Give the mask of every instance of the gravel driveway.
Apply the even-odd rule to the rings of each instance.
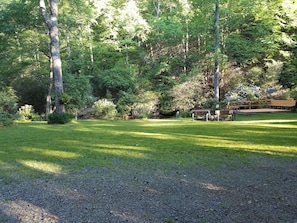
[[[157,162],[153,169],[148,169],[144,165],[139,167],[132,164],[123,166],[121,163],[111,166],[92,167],[88,166],[64,175],[44,175],[38,178],[6,181],[0,178],[0,222],[17,223],[28,223],[41,222],[62,223],[133,222],[141,223],[152,222],[156,223],[161,222],[187,223],[238,222],[297,223],[297,164],[296,159],[287,160],[255,156],[252,162],[244,164],[228,164],[217,167],[204,167],[198,164],[183,167],[178,164],[168,166]]]

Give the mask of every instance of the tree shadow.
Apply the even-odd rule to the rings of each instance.
[[[161,222],[165,219],[178,219],[182,215],[184,222],[195,222],[195,219],[213,221],[212,215],[223,218],[236,215],[229,204],[223,200],[236,196],[243,196],[244,207],[248,209],[249,197],[254,189],[249,187],[249,178],[253,187],[255,182],[263,190],[268,182],[273,185],[265,188],[275,190],[283,195],[286,190],[280,191],[274,185],[286,173],[289,180],[296,181],[296,172],[282,169],[274,177],[270,167],[280,167],[284,162],[293,163],[296,158],[296,147],[294,143],[294,129],[280,127],[270,128],[263,126],[244,125],[220,126],[215,122],[203,127],[201,123],[151,125],[145,122],[99,122],[93,121],[64,126],[49,127],[43,124],[28,124],[20,129],[27,132],[22,136],[18,134],[12,147],[8,142],[9,149],[0,149],[1,179],[5,179],[0,182],[3,193],[1,200],[1,217],[9,222],[18,222],[17,218],[22,214],[17,211],[17,207],[29,208],[38,217],[52,218],[52,222],[71,222],[71,214],[81,210],[80,218],[77,222],[93,222],[100,217],[104,220],[115,222],[125,221],[132,222]],[[291,220],[293,211],[289,208],[285,213]],[[276,158],[284,160],[278,163],[265,162]],[[25,193],[29,189],[36,192],[36,198],[31,193]],[[293,196],[297,193],[289,190],[288,195]],[[255,155],[261,158],[261,162],[256,162]],[[236,170],[241,167],[241,174],[237,175]],[[233,202],[240,206],[240,202],[233,198]],[[11,213],[4,208],[10,205]],[[274,200],[263,195],[262,199]],[[12,184],[16,190],[9,191]],[[263,145],[262,151],[256,148]],[[214,206],[219,212],[214,213]],[[285,201],[279,203],[283,205]]]

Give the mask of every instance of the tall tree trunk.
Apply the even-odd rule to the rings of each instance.
[[[161,0],[157,0],[157,6],[154,1],[153,3],[155,7],[156,13],[156,17],[159,18],[160,14],[160,6]]]
[[[50,81],[49,85],[48,92],[46,100],[46,116],[47,118],[49,114],[52,113],[52,107],[51,102],[52,104],[51,97],[53,85],[53,78],[52,63],[52,59],[51,57],[49,58],[50,62]]]
[[[88,36],[88,41],[90,41],[89,44],[90,57],[91,67],[90,67],[93,71],[94,65],[94,58],[93,47],[91,35],[92,35],[91,29],[90,25],[87,26]]]
[[[214,64],[214,99],[220,100],[219,99],[219,53],[220,39],[219,21],[219,0],[216,0],[215,9],[215,45]]]
[[[129,48],[127,44],[125,45],[126,51],[126,64],[129,68],[130,73],[131,77],[133,73],[132,71],[132,67],[130,63],[129,62]]]
[[[50,41],[50,50],[52,65],[55,93],[55,103],[56,111],[57,113],[61,113],[65,112],[65,108],[63,104],[60,103],[60,99],[61,93],[62,95],[64,91],[63,87],[62,68],[62,64],[60,56],[59,38],[58,25],[58,0],[50,0],[49,2],[50,12],[50,16],[48,13],[45,4],[44,0],[39,0],[39,6],[45,22],[47,26],[49,31]]]
[[[189,29],[188,18],[186,18],[186,28],[185,43],[183,44],[185,44],[184,48],[185,46],[184,51],[184,72],[187,73],[188,71],[188,65],[189,49]]]

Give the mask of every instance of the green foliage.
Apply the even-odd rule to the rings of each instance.
[[[293,89],[292,90],[290,93],[290,98],[293,98],[291,99],[297,100],[297,87],[296,87]]]
[[[251,39],[241,36],[238,34],[232,34],[234,35],[229,35],[225,42],[226,46],[227,55],[239,64],[245,66],[243,65],[247,65],[258,62],[260,58],[263,58],[262,54],[266,51],[264,47],[260,45],[261,41],[259,41]]]
[[[60,104],[69,104],[70,100],[71,102],[72,97],[66,93],[62,93],[59,98],[60,102]]]
[[[214,113],[216,109],[217,110],[218,110],[226,108],[226,103],[223,101],[219,102],[218,100],[214,99],[209,99],[205,101],[202,106],[204,107],[202,108],[206,108],[211,109],[211,112]]]
[[[94,103],[92,107],[92,114],[93,114],[95,118],[104,119],[111,119],[115,118],[117,113],[116,106],[113,102],[109,101],[106,99],[101,99],[95,102]]]
[[[75,111],[91,106],[95,98],[108,98],[115,103],[120,114],[128,114],[133,107],[140,110],[139,92],[154,92],[158,97],[161,112],[169,113],[179,108],[187,110],[194,106],[201,106],[212,94],[213,83],[214,35],[214,1],[197,0],[193,1],[95,1],[91,3],[88,1],[77,0],[73,1],[63,1],[59,8],[60,17],[59,22],[60,41],[65,93],[70,96],[61,100],[68,110]],[[297,39],[296,6],[293,1],[240,1],[233,0],[229,1],[220,1],[221,50],[220,55],[220,90],[223,96],[226,92],[236,91],[238,83],[247,86],[253,84],[263,89],[283,85],[279,92],[294,91],[296,85],[297,59],[296,43]],[[19,104],[31,104],[39,114],[45,112],[45,99],[48,92],[49,76],[49,62],[48,37],[44,30],[44,24],[35,1],[13,1],[5,0],[0,7],[0,65],[1,69],[0,80],[1,87],[7,86],[15,89]],[[284,66],[281,72],[270,72],[267,62],[276,61]],[[12,113],[16,112],[17,106],[4,104],[0,92],[0,107]],[[4,103],[16,103],[12,99]]]
[[[60,114],[56,113],[52,113],[48,115],[48,124],[65,124],[70,122],[75,118],[73,114],[67,113],[62,113]]]
[[[0,117],[0,127],[3,126],[9,126],[13,125],[13,119],[9,118],[4,118]]]
[[[84,107],[89,106],[93,103],[94,99],[93,100],[92,89],[90,82],[91,76],[83,75],[64,75],[64,79],[65,83],[64,85],[66,93],[62,94],[62,98],[66,103],[66,110],[72,109],[76,109],[77,110]],[[63,99],[64,96],[65,97],[66,96],[67,97]]]
[[[297,86],[297,60],[295,61],[291,61],[285,64],[282,71],[280,76],[279,79],[280,83],[284,86],[289,88],[293,88]]]
[[[19,103],[20,105],[29,104],[33,106],[35,111],[36,112],[40,113],[44,113],[45,111],[46,96],[48,89],[47,83],[48,84],[49,83],[48,74],[47,75],[43,74],[40,74],[40,72],[45,72],[40,69],[36,68],[36,64],[29,64],[26,71],[22,71],[24,76],[16,79],[11,83],[17,94],[19,98]]]
[[[11,88],[9,87],[5,87],[7,88],[3,88],[0,92],[0,112],[1,110],[8,113],[13,114],[15,113],[17,109],[17,105],[18,97],[16,96],[16,92]]]
[[[118,99],[116,108],[119,114],[123,115],[127,115],[130,114],[133,104],[134,103],[138,100],[138,97],[133,92],[129,91],[125,92],[126,91],[120,91],[118,95]]]
[[[13,120],[12,115],[7,112],[1,110],[1,107],[0,109],[0,127],[3,126],[9,126],[13,125]]]
[[[133,67],[128,65],[124,60],[124,57],[118,61],[116,61],[113,68],[100,71],[92,80],[95,96],[102,98],[106,98],[110,99],[111,98],[116,101],[118,101],[121,95],[121,92],[135,93],[137,87],[137,83],[135,77]]]

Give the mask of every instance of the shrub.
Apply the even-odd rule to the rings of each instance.
[[[72,97],[69,95],[65,93],[63,93],[61,94],[59,99],[61,104],[69,104],[70,101]]]
[[[291,90],[289,95],[290,97],[291,98],[295,100],[297,100],[297,87],[296,87]]]
[[[9,126],[13,125],[13,119],[9,118],[0,118],[0,126]]]
[[[180,111],[179,116],[179,117],[183,118],[187,118],[191,117],[191,112],[187,111]]]
[[[32,105],[27,105],[27,104],[25,105],[20,107],[17,113],[19,121],[20,120],[34,120],[32,119],[36,117],[36,115],[34,109]]]
[[[13,119],[12,119],[10,114],[8,112],[2,111],[0,108],[0,126],[9,126],[13,125]]]
[[[117,113],[116,106],[113,102],[109,101],[106,99],[102,99],[95,102],[94,103],[92,107],[92,114],[93,114],[95,118],[106,119],[111,119],[115,118],[115,117]]]
[[[159,114],[158,107],[159,101],[158,96],[153,93],[154,92],[142,92],[140,96],[139,94],[138,100],[133,104],[131,112],[132,116],[136,118],[145,118],[157,116]]]
[[[207,99],[203,104],[203,108],[207,108],[211,109],[212,112],[216,111],[214,110],[225,109],[227,104],[226,103],[225,101],[218,102],[218,100],[216,99]]]
[[[75,118],[73,114],[67,113],[63,113],[59,114],[57,113],[53,113],[48,115],[48,124],[65,124],[70,122]]]
[[[134,108],[132,110],[132,116],[136,118],[148,118],[149,116],[150,110],[152,106],[148,103],[139,103],[137,104],[136,104]]]
[[[17,101],[18,99],[15,92],[12,88],[6,87],[7,88],[3,88],[0,92],[0,110],[7,112],[11,114],[14,114],[17,110]]]
[[[236,87],[233,91],[229,92],[225,95],[225,97],[227,101],[239,101],[254,100],[259,99],[261,96],[260,88],[254,85],[246,85],[240,84],[236,86]]]

